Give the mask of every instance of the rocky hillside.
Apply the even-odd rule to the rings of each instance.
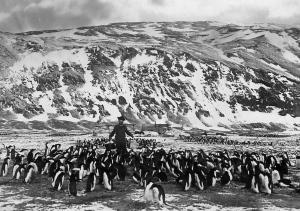
[[[118,23],[109,25],[63,30],[35,31],[16,34],[0,33],[0,128],[5,128],[49,130],[54,129],[80,130],[88,128],[92,129],[97,121],[105,124],[115,121],[117,116],[124,115],[129,123],[168,123],[178,126],[195,127],[205,129],[250,129],[271,130],[300,129],[300,47],[300,28],[289,26],[269,24],[239,26],[214,22],[160,22],[158,23]]]

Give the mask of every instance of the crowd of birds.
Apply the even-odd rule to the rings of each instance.
[[[111,143],[106,139],[100,139],[79,141],[74,145],[62,150],[61,144],[52,144],[46,143],[44,152],[34,149],[22,149],[18,150],[13,146],[2,146],[6,151],[6,155],[2,162],[1,177],[9,177],[9,169],[12,169],[12,180],[20,180],[26,183],[33,183],[36,175],[40,174],[49,176],[53,188],[60,192],[66,179],[68,183],[68,191],[70,195],[78,196],[77,185],[78,182],[83,182],[83,178],[87,178],[85,191],[88,192],[94,191],[97,184],[104,185],[105,190],[114,190],[113,180],[117,180],[124,181],[127,176],[144,189],[144,199],[147,201],[156,202],[159,206],[166,204],[163,183],[173,181],[178,188],[185,191],[195,188],[200,191],[205,190],[219,183],[223,186],[229,185],[231,181],[238,181],[245,184],[245,189],[249,189],[256,193],[264,192],[268,194],[273,194],[275,186],[293,188],[296,192],[300,192],[291,180],[283,177],[289,173],[289,168],[291,164],[289,156],[287,152],[282,152],[276,155],[272,154],[260,153],[253,151],[242,151],[234,150],[229,152],[226,149],[207,153],[204,150],[200,149],[195,152],[189,150],[175,149],[166,149],[158,147],[155,139],[139,139],[135,140],[140,148],[139,150],[130,148],[130,144],[134,139],[126,140],[129,143],[127,152],[123,153],[118,152],[111,147]],[[133,172],[129,177],[127,167],[132,167]]]

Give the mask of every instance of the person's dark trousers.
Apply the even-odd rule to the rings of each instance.
[[[117,151],[119,154],[126,155],[127,153],[126,142],[116,142],[116,145]]]

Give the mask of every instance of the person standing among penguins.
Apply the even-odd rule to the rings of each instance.
[[[133,136],[129,131],[126,126],[126,125],[123,124],[125,120],[126,119],[122,116],[120,117],[118,117],[119,124],[114,126],[114,128],[112,132],[111,132],[109,136],[109,141],[115,134],[115,142],[117,150],[118,153],[125,154],[127,153],[126,144],[126,134],[131,137],[133,138]]]

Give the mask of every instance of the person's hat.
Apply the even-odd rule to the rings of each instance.
[[[121,116],[117,118],[119,119],[117,120],[121,120],[125,121],[125,118],[122,116]]]

